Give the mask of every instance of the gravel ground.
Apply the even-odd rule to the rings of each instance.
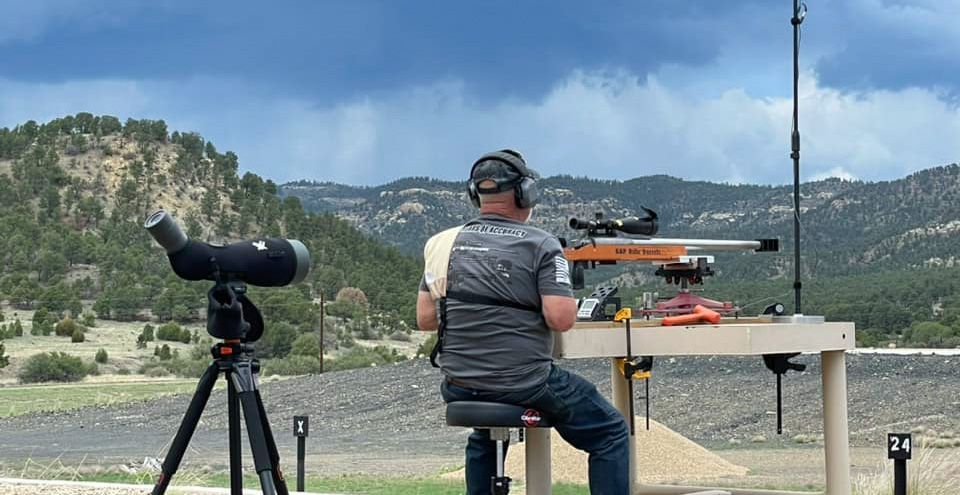
[[[287,470],[291,473],[296,443],[291,432],[293,415],[311,415],[311,436],[307,441],[308,469],[319,474],[360,473],[403,473],[432,474],[461,463],[466,430],[444,427],[443,410],[438,391],[439,375],[424,359],[396,365],[334,373],[263,384],[262,393]],[[658,359],[651,388],[653,417],[689,439],[711,448],[728,449],[732,441],[747,443],[755,436],[764,435],[766,448],[791,446],[794,434],[821,434],[820,367],[818,356],[802,356],[800,361],[808,365],[807,372],[784,377],[784,436],[775,435],[775,376],[764,368],[760,359],[731,357]],[[188,395],[106,408],[87,408],[67,413],[0,419],[0,463],[9,468],[23,465],[23,459],[60,459],[63,463],[82,462],[86,465],[141,464],[145,457],[163,457],[189,401]],[[852,355],[848,357],[849,408],[852,444],[882,448],[886,432],[922,425],[942,431],[960,429],[960,380],[956,380],[958,357],[945,356]],[[227,464],[225,392],[214,392],[185,460],[191,464],[219,468]],[[603,392],[609,394],[609,366],[604,360],[575,360],[560,364],[594,381]]]

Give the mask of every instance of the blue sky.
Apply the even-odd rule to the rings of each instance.
[[[219,147],[238,152],[242,168],[280,181],[311,179],[373,185],[413,174],[461,180],[474,157],[493,148],[516,147],[543,173],[625,178],[658,173],[703,180],[782,184],[792,179],[788,150],[791,86],[790,0],[500,1],[248,1],[0,0],[0,127],[82,111],[138,118],[163,118],[175,129],[198,131]],[[804,178],[831,176],[881,180],[960,160],[960,29],[960,3],[955,0],[807,0],[810,10],[803,28],[801,99]]]

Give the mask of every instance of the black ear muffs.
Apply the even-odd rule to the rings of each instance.
[[[471,202],[476,208],[480,208],[481,205],[479,196],[479,192],[477,190],[477,186],[472,178],[468,180],[467,193],[469,198]]]
[[[483,155],[472,166],[468,183],[467,192],[472,204],[476,207],[480,207],[480,194],[501,192],[510,187],[514,189],[515,203],[518,208],[531,208],[539,202],[539,192],[537,186],[537,174],[527,167],[522,157],[518,152],[511,150],[502,150]],[[495,187],[482,189],[473,178],[473,173],[480,163],[492,160],[506,164],[520,175],[520,180],[512,180],[506,181],[486,178],[481,181],[492,180],[496,183]]]

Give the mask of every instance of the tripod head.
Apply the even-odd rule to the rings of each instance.
[[[207,325],[207,333],[216,338],[227,340],[238,340],[245,343],[257,341],[262,335],[264,330],[264,322],[261,312],[246,295],[247,286],[240,281],[226,282],[218,280],[208,292]]]

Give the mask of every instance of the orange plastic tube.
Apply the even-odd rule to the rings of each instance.
[[[704,323],[718,324],[721,318],[720,313],[709,309],[701,305],[695,305],[693,313],[685,315],[673,316],[665,317],[662,321],[662,326],[673,326],[693,324]]]

